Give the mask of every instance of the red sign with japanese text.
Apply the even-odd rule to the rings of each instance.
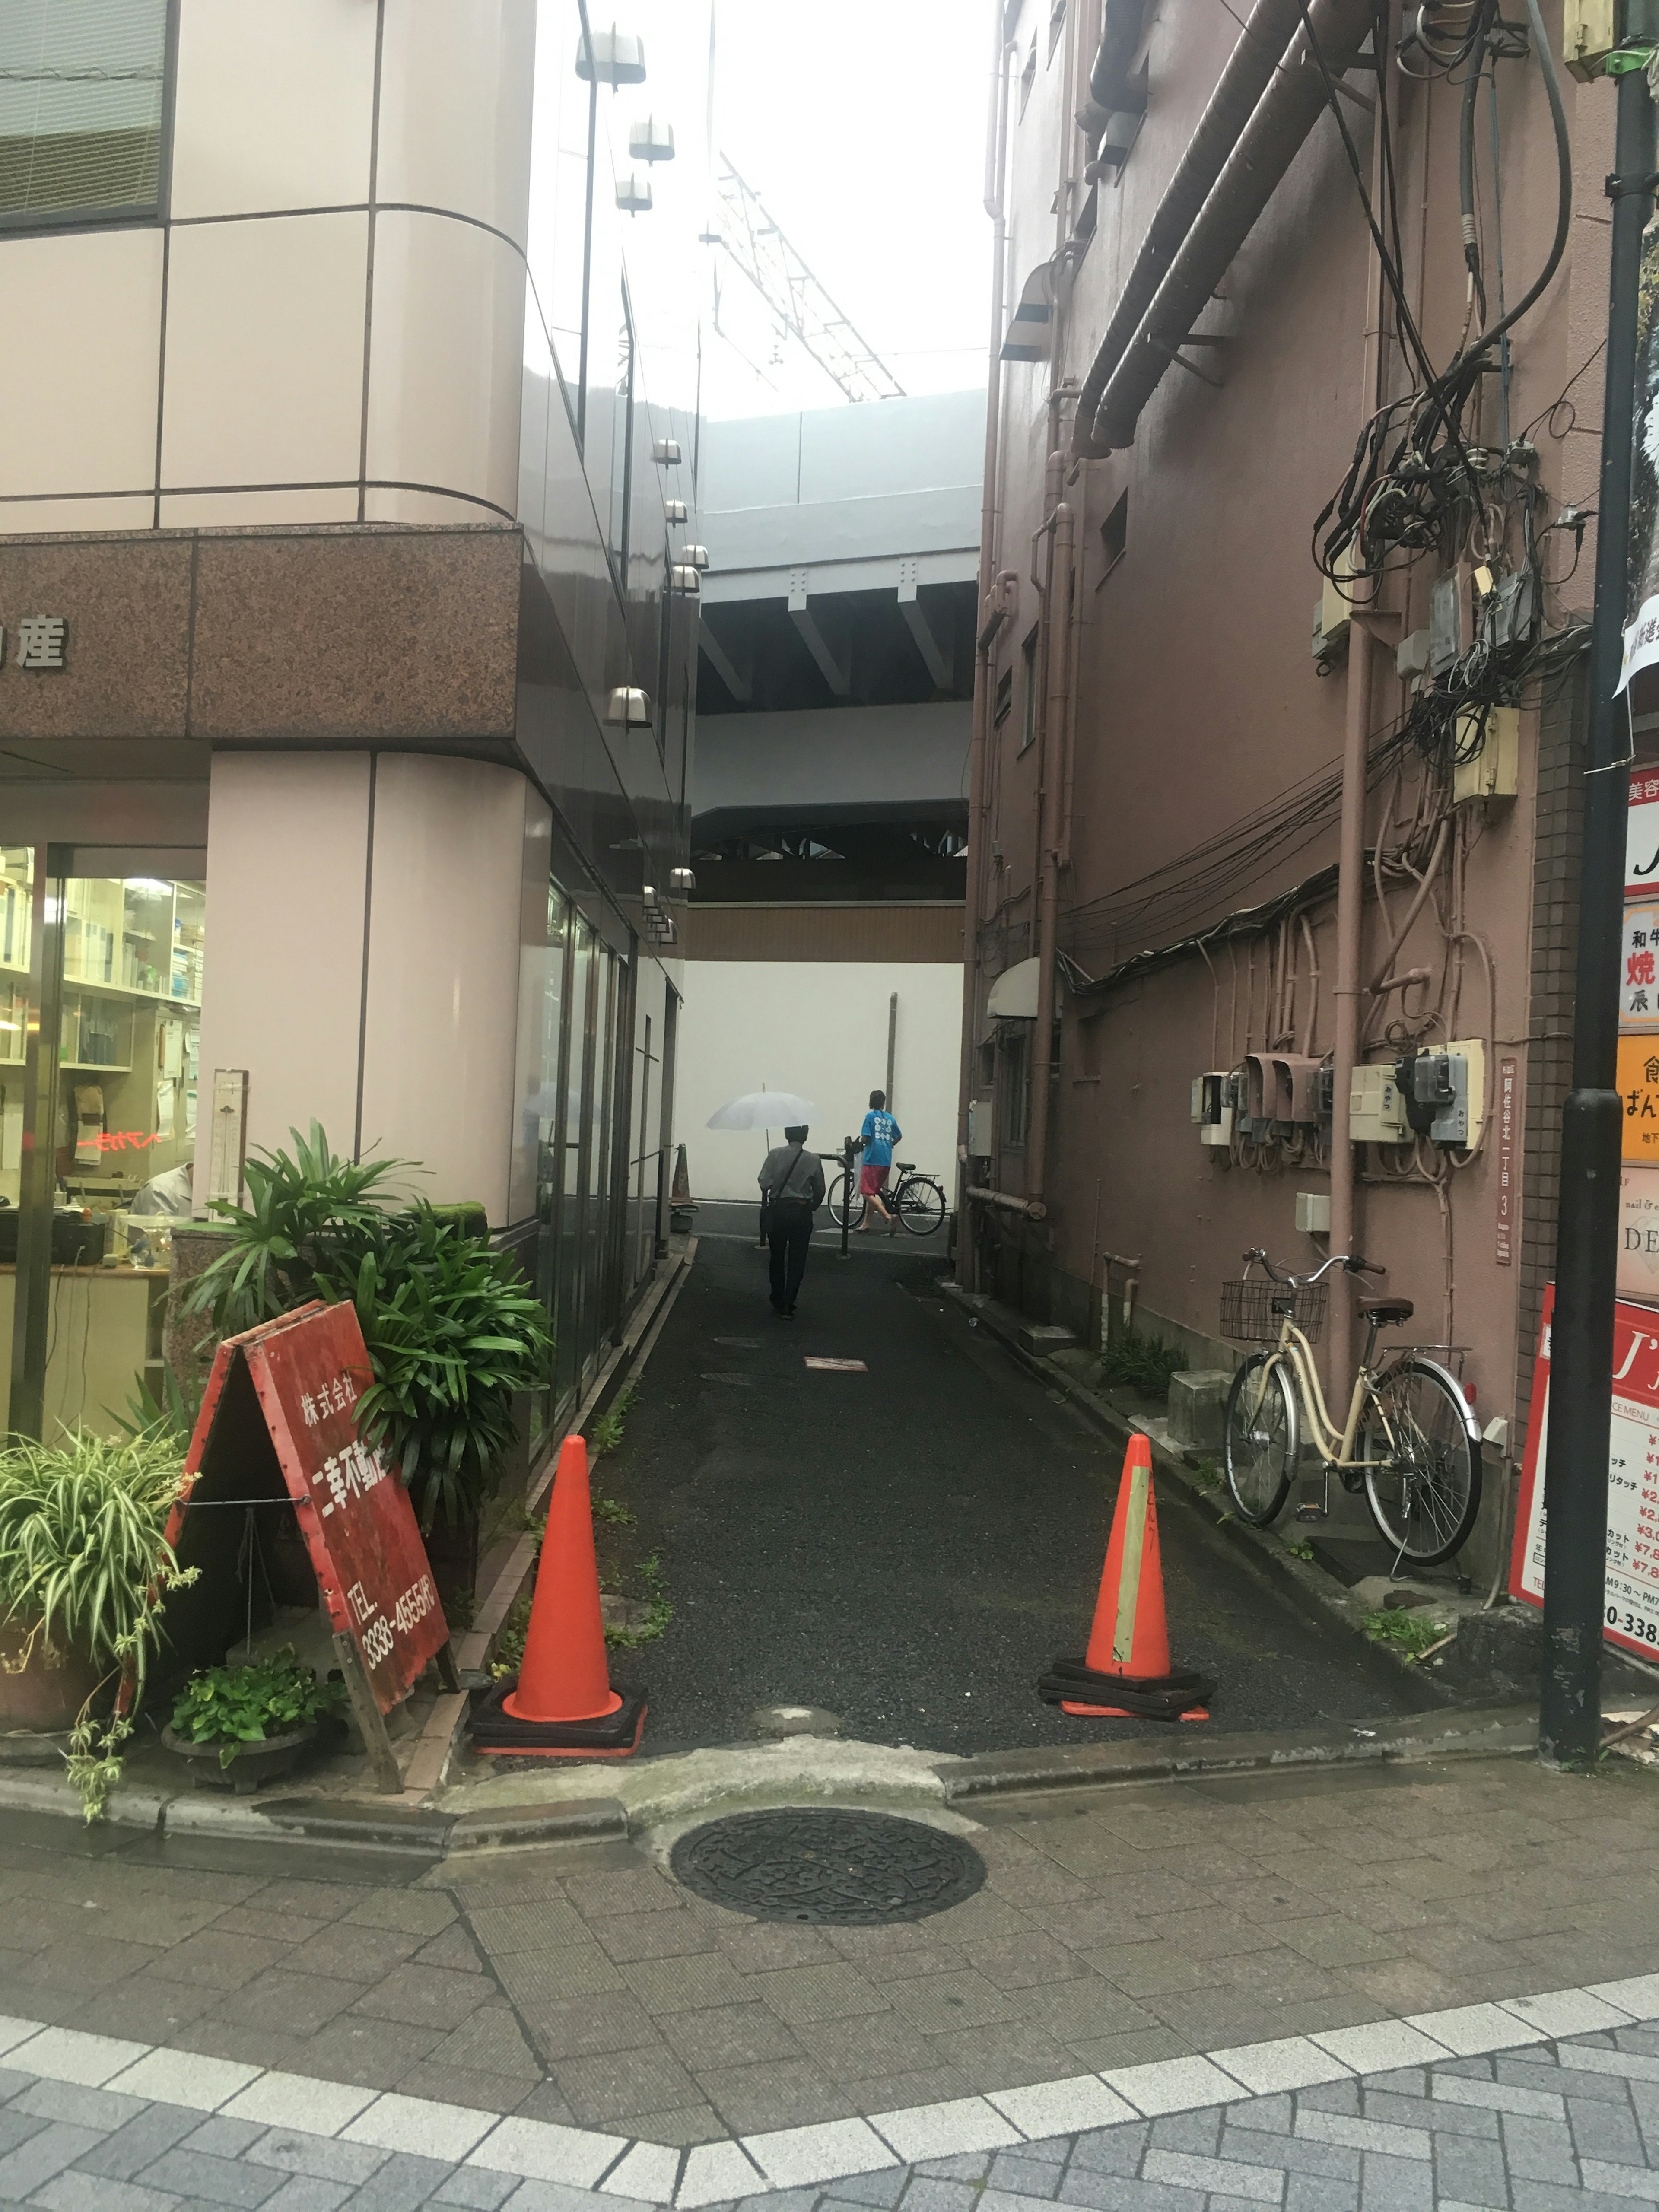
[[[1604,1633],[1608,1643],[1651,1659],[1659,1647],[1659,1314],[1620,1302],[1615,1307],[1612,1418],[1608,1477],[1607,1561],[1604,1595]],[[1510,1595],[1540,1607],[1543,1599],[1545,1522],[1542,1481],[1547,1439],[1551,1330],[1555,1289],[1546,1291],[1510,1565]]]
[[[235,1375],[244,1368],[315,1571],[321,1598],[333,1631],[353,1638],[382,1714],[400,1702],[449,1639],[415,1516],[404,1484],[357,1438],[353,1409],[373,1377],[360,1326],[352,1305],[314,1304],[223,1342],[219,1347],[185,1464],[185,1475],[207,1480],[216,1471],[216,1455],[246,1463],[247,1421],[234,1418]],[[185,1508],[176,1508],[168,1533],[176,1547]]]
[[[1651,896],[1659,886],[1659,771],[1644,768],[1632,773],[1629,786],[1625,879],[1626,896]]]

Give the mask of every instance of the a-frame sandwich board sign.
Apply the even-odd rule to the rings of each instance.
[[[436,1661],[447,1689],[459,1687],[446,1624],[408,1493],[398,1478],[357,1437],[354,1408],[373,1376],[354,1306],[313,1303],[220,1343],[185,1462],[185,1486],[168,1522],[167,1536],[182,1566],[205,1565],[201,1583],[170,1596],[167,1613],[223,1612],[222,1571],[228,1556],[218,1533],[228,1516],[191,1507],[291,1503],[313,1566],[350,1702],[380,1791],[398,1793],[404,1786],[384,1717],[407,1696],[429,1662]],[[216,1567],[221,1587],[216,1594],[208,1578]]]

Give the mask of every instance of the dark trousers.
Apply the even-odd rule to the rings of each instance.
[[[812,1209],[794,1200],[774,1200],[769,1213],[771,1303],[776,1310],[793,1310],[802,1279],[812,1229]]]

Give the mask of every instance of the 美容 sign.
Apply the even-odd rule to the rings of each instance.
[[[9,637],[4,625],[0,623],[0,667],[8,662],[21,671],[61,672],[66,668],[68,619],[61,615],[35,615],[21,617]]]
[[[1625,886],[1626,897],[1659,892],[1659,771],[1638,770],[1630,776],[1626,836]]]

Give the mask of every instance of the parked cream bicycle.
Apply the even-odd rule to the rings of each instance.
[[[1339,1431],[1327,1406],[1310,1350],[1322,1327],[1328,1290],[1321,1279],[1339,1265],[1354,1274],[1386,1273],[1356,1255],[1334,1255],[1308,1276],[1279,1273],[1259,1248],[1245,1255],[1245,1277],[1223,1285],[1221,1328],[1224,1336],[1273,1346],[1245,1360],[1234,1379],[1226,1405],[1224,1446],[1226,1483],[1239,1517],[1258,1527],[1270,1523],[1283,1508],[1298,1466],[1304,1418],[1327,1484],[1333,1471],[1350,1492],[1364,1489],[1372,1518],[1397,1557],[1423,1566],[1443,1560],[1462,1546],[1474,1523],[1480,1496],[1480,1432],[1462,1388],[1445,1367],[1410,1347],[1388,1352],[1381,1366],[1374,1360],[1378,1330],[1411,1319],[1413,1303],[1401,1297],[1360,1297],[1356,1303],[1369,1328],[1364,1357],[1357,1371],[1345,1426]]]

